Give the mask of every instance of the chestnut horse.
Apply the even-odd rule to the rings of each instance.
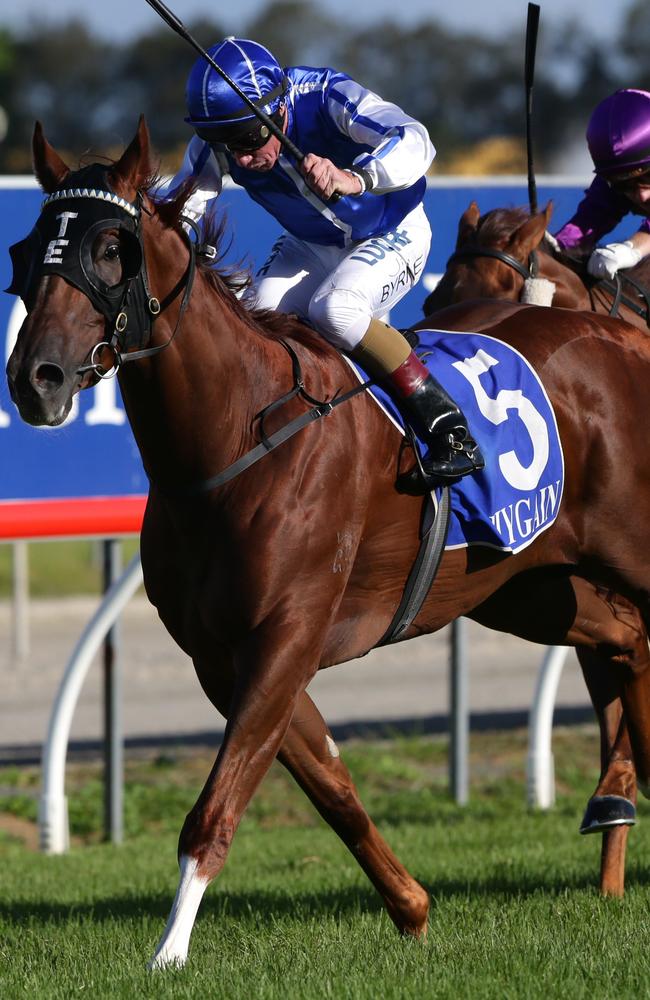
[[[439,283],[426,299],[423,308],[424,316],[453,303],[482,297],[521,302],[526,278],[534,276],[546,279],[554,284],[552,301],[542,303],[559,307],[616,315],[646,331],[650,314],[650,258],[644,258],[635,267],[620,273],[617,281],[602,281],[589,276],[586,271],[586,259],[577,259],[566,253],[557,251],[545,237],[551,215],[551,205],[531,216],[524,208],[493,209],[482,216],[474,200],[460,218],[456,246]]]
[[[215,476],[252,449],[259,439],[259,412],[273,400],[287,398],[269,421],[268,432],[307,411],[303,399],[290,393],[296,374],[286,344],[298,355],[309,396],[326,401],[359,385],[344,358],[315,333],[289,316],[247,311],[220,270],[198,265],[181,221],[182,202],[158,203],[150,196],[153,171],[144,120],[119,161],[72,172],[36,126],[33,144],[35,172],[47,196],[35,234],[15,257],[15,278],[29,309],[7,367],[10,393],[24,420],[35,425],[59,425],[68,414],[75,394],[92,384],[115,362],[126,409],[151,484],[140,543],[146,590],[171,634],[190,657],[207,696],[228,719],[224,739],[204,788],[184,822],[179,841],[180,881],[168,923],[153,959],[154,967],[184,963],[199,903],[208,884],[220,873],[242,814],[273,759],[278,756],[370,877],[399,931],[416,937],[426,932],[429,895],[392,853],[366,813],[326,725],[305,689],[317,670],[364,655],[377,644],[394,615],[417,548],[422,500],[397,493],[395,483],[403,438],[366,393],[360,393],[265,456],[254,468],[215,486]],[[650,348],[648,340],[619,320],[494,302],[482,311],[482,327],[523,354],[539,374],[554,407],[564,451],[566,484],[557,520],[517,555],[482,547],[446,549],[436,580],[406,638],[436,631],[460,615],[542,644],[578,644],[591,652],[594,679],[605,676],[612,695],[624,703],[631,747],[612,738],[610,769],[597,792],[601,798],[626,784],[627,804],[633,809],[634,761],[641,789],[650,786],[650,712],[648,652],[629,607],[650,619],[650,475],[627,449],[650,418]],[[452,331],[472,329],[477,311],[461,304],[436,318]],[[70,273],[43,273],[47,261],[70,261]]]

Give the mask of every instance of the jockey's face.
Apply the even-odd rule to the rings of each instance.
[[[280,153],[281,143],[275,136],[271,136],[268,142],[263,146],[256,150],[248,152],[240,151],[231,151],[231,155],[237,164],[241,167],[248,169],[259,171],[267,171],[272,169],[277,161]]]
[[[639,207],[645,207],[650,200],[650,169],[647,165],[639,168],[627,176],[607,178],[607,182],[612,189],[624,195],[630,202]]]
[[[244,168],[263,172],[271,170],[277,161],[281,150],[281,141],[272,135],[266,144],[257,149],[248,151],[232,149],[230,154],[238,165]],[[286,131],[287,116],[285,111],[282,127],[283,132]]]
[[[650,183],[645,183],[643,184],[638,184],[630,191],[626,192],[628,200],[639,206],[646,206],[650,201]]]

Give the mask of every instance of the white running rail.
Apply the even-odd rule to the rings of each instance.
[[[79,639],[67,664],[51,713],[43,755],[42,793],[39,804],[40,849],[49,854],[64,854],[69,848],[69,829],[67,799],[65,795],[65,769],[71,722],[81,689],[91,663],[106,635],[142,582],[142,570],[139,554],[136,554],[122,574],[111,586]],[[527,766],[527,798],[529,805],[543,809],[549,809],[555,802],[554,767],[552,749],[552,723],[557,690],[569,647],[552,646],[547,649],[538,674],[535,692],[529,716],[529,736]]]
[[[42,792],[39,805],[40,848],[47,854],[65,853],[69,847],[69,832],[67,799],[65,795],[65,769],[71,722],[81,689],[91,663],[106,635],[142,582],[143,577],[139,554],[136,554],[122,574],[109,588],[76,645],[66,667],[51,713],[46,741],[43,750]]]
[[[564,646],[552,646],[547,649],[538,674],[535,692],[529,716],[529,736],[527,766],[527,801],[530,806],[545,809],[552,807],[555,801],[555,787],[554,764],[552,749],[552,730],[554,709],[559,682],[569,648]]]

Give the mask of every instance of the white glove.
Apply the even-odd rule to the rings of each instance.
[[[588,261],[587,267],[588,273],[597,278],[613,278],[618,270],[632,267],[640,261],[642,255],[633,245],[631,241],[627,241],[620,243],[614,243],[594,250]]]

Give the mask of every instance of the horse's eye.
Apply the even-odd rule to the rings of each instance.
[[[114,260],[118,260],[120,256],[120,249],[118,243],[113,243],[106,246],[104,253],[105,259],[113,261]]]

